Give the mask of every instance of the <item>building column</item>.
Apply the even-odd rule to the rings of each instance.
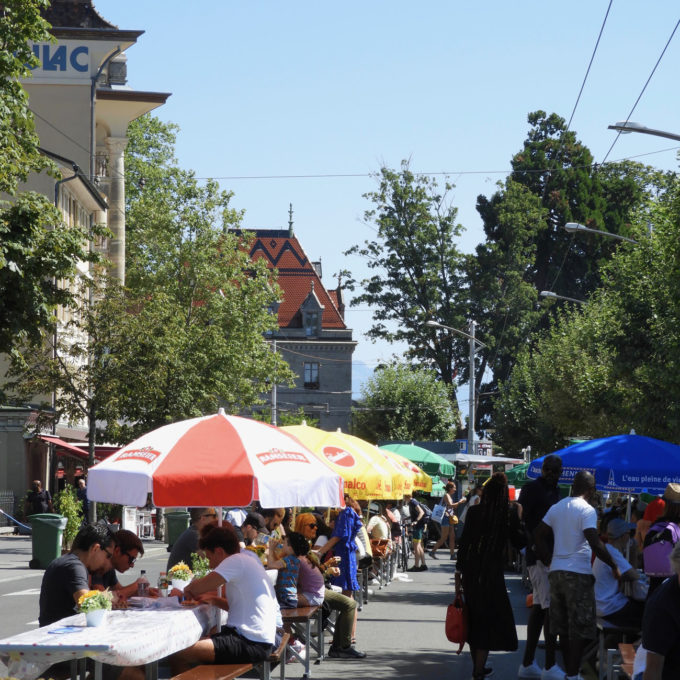
[[[108,166],[110,179],[108,201],[108,227],[112,234],[109,250],[109,255],[112,265],[111,274],[123,284],[125,283],[125,175],[124,154],[128,141],[128,137],[107,137],[105,141],[109,158]]]

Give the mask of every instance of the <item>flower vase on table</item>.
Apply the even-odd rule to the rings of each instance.
[[[90,590],[85,593],[79,598],[77,606],[78,611],[85,614],[87,626],[100,626],[105,622],[107,615],[107,611],[111,610],[112,606],[113,594],[108,590],[103,591],[97,590]]]
[[[172,567],[168,572],[168,576],[171,580],[172,588],[183,592],[186,585],[190,582],[193,577],[193,574],[190,568],[182,561]]]

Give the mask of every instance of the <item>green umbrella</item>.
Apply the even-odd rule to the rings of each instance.
[[[527,477],[526,473],[529,463],[523,463],[525,464],[520,464],[512,468],[505,473],[509,484],[519,487],[523,486],[527,481],[531,481]]]
[[[432,488],[430,492],[430,496],[436,498],[443,497],[446,492],[445,484],[438,476],[432,476]]]
[[[455,465],[441,456],[426,449],[412,444],[386,444],[380,447],[394,452],[404,457],[413,462],[430,475],[440,475],[444,477],[455,477]]]

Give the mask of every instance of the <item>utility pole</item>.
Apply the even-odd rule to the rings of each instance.
[[[475,330],[476,324],[474,320],[469,320],[469,370],[470,374],[469,379],[469,412],[468,435],[468,455],[474,454],[474,434],[475,412],[475,354],[476,350],[475,343]]]
[[[277,427],[277,386],[275,381],[272,385],[271,404],[271,424]],[[276,340],[274,339],[272,342],[273,353],[276,354],[277,350]]]

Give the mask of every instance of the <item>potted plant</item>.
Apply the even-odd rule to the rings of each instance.
[[[112,609],[113,594],[108,590],[101,591],[99,590],[89,590],[78,599],[77,607],[79,612],[85,613],[87,626],[99,626],[104,623],[106,616],[106,612]]]
[[[191,553],[191,568],[193,572],[193,576],[196,578],[201,578],[208,574],[210,570],[209,562],[207,558],[196,553]]]
[[[189,566],[182,561],[175,565],[169,570],[168,575],[172,583],[172,587],[182,591],[188,582],[193,578],[193,574]]]

